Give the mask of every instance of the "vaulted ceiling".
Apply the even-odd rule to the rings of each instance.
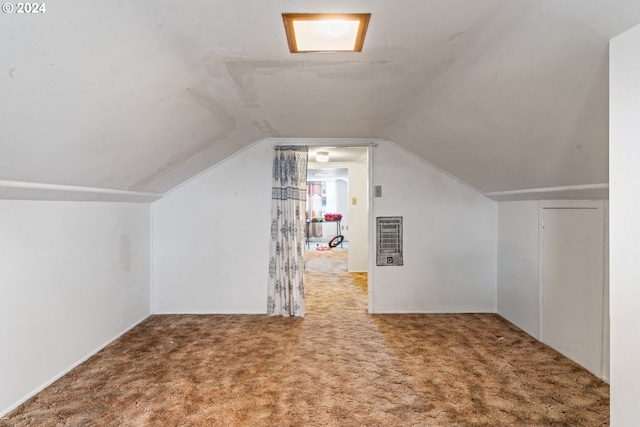
[[[162,193],[260,139],[270,137],[363,138],[388,139],[486,193],[521,189],[607,183],[608,179],[608,40],[640,22],[640,2],[636,0],[405,0],[305,1],[221,0],[189,1],[141,0],[132,2],[68,0],[46,4],[45,14],[1,14],[0,19],[0,180],[81,186]],[[370,12],[372,16],[362,53],[290,55],[283,29],[282,12]]]

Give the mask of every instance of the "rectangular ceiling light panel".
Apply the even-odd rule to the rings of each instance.
[[[290,51],[294,53],[311,52],[360,52],[363,46],[365,33],[369,22],[370,14],[283,14],[284,25]]]

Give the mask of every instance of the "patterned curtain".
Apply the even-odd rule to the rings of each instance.
[[[268,296],[268,315],[297,316],[303,317],[305,313],[304,286],[305,225],[306,191],[308,146],[276,146],[273,166],[272,189],[272,212]]]

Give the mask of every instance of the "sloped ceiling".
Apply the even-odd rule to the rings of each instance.
[[[222,0],[190,1],[140,0],[131,2],[66,0],[46,4],[46,13],[34,15],[12,13],[0,15],[0,180],[163,193],[259,139],[273,137],[365,138],[388,139],[484,192],[605,183],[608,179],[608,39],[640,23],[640,2],[634,0],[410,0],[304,1]],[[362,54],[289,54],[280,15],[284,12],[369,12],[373,13]]]

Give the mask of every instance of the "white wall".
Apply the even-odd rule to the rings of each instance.
[[[524,201],[520,202],[501,202],[498,206],[498,251],[497,308],[500,315],[539,340],[539,312],[538,253],[539,249],[538,230],[539,205],[537,201]]]
[[[373,268],[373,312],[496,312],[497,218],[497,204],[480,193],[394,145],[381,143],[373,151],[373,186],[382,186],[382,198],[372,198],[374,218],[380,216],[402,216],[404,231],[404,266],[382,266]]]
[[[640,365],[637,358],[640,353],[640,335],[637,330],[640,323],[640,223],[638,217],[640,205],[640,122],[638,118],[640,114],[640,25],[613,39],[610,44],[610,253],[611,371],[611,425],[616,426],[626,426],[637,425],[640,415],[638,400],[640,393]]]
[[[268,259],[270,242],[271,190],[273,143],[261,142],[239,153],[167,195],[152,205],[153,231],[153,277],[152,304],[154,313],[266,313]]]
[[[505,318],[537,339],[541,339],[540,324],[539,260],[540,256],[539,237],[540,226],[539,221],[540,209],[544,206],[578,206],[581,202],[571,201],[548,202],[544,201],[514,201],[498,203],[498,270],[497,289],[498,313]],[[602,378],[606,380],[610,379],[609,341],[608,284],[608,280],[604,280],[603,287],[605,304],[603,308],[603,361]],[[604,251],[606,255],[608,238],[607,230],[605,227],[605,242]],[[608,259],[605,255],[604,266],[605,272],[609,270]],[[607,214],[607,203],[603,202],[605,218]]]
[[[266,297],[269,243],[271,169],[273,141],[262,141],[213,168],[153,204],[153,278],[152,304],[154,313],[265,313]],[[496,305],[496,203],[470,188],[391,144],[381,142],[374,150],[374,182],[383,186],[383,198],[374,201],[375,215],[401,215],[405,217],[405,267],[377,267],[372,276],[374,292],[374,312],[494,312]],[[355,230],[354,214],[350,213],[350,238],[353,243]],[[357,200],[367,200],[366,194]]]
[[[17,201],[0,200],[0,343],[0,414],[5,413],[30,396],[41,389],[149,315],[150,275],[150,234],[149,205],[124,203]]]
[[[349,220],[349,185],[348,181],[342,180],[337,180],[335,184],[336,184],[336,194],[337,192],[336,208],[335,212],[341,213],[343,217],[341,222],[341,228],[340,232],[344,237],[347,242],[349,238],[349,232],[348,228]],[[342,223],[346,221],[346,227]]]
[[[360,162],[349,164],[349,196],[348,200],[349,204],[348,208],[349,216],[349,257],[348,268],[350,272],[367,272],[369,268],[369,207],[369,166],[367,156],[363,156]],[[355,197],[356,205],[352,204]]]

